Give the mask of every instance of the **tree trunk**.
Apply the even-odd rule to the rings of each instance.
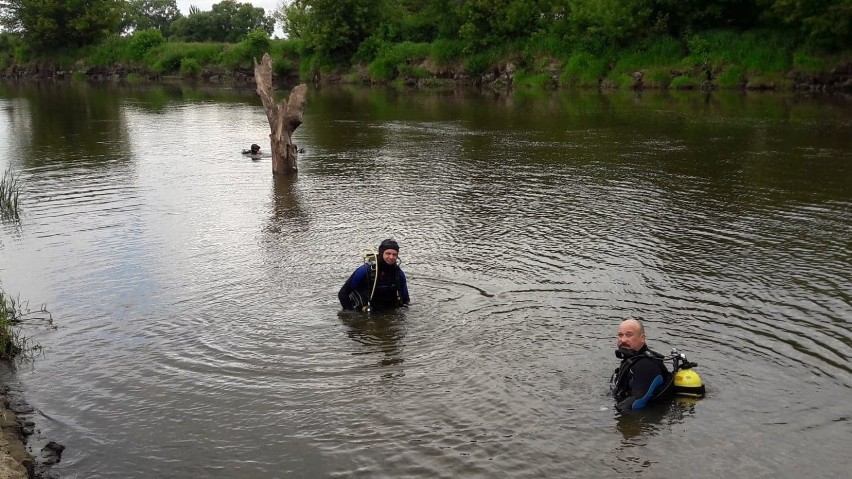
[[[256,90],[262,101],[267,116],[271,131],[270,136],[271,145],[273,174],[288,174],[297,172],[297,147],[292,142],[292,134],[302,122],[306,99],[307,86],[303,84],[296,86],[291,92],[289,99],[283,99],[279,105],[275,103],[272,79],[272,62],[269,54],[265,53],[260,63],[254,60],[254,67],[256,86]]]

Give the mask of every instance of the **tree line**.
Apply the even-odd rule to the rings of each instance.
[[[70,47],[82,47],[99,42],[112,35],[125,35],[148,29],[158,29],[166,39],[188,42],[226,42],[235,43],[245,39],[249,32],[259,29],[272,34],[276,20],[261,8],[231,0],[225,0],[213,5],[210,11],[202,11],[196,7],[191,7],[188,15],[183,15],[178,8],[175,0],[97,0],[77,1],[55,0],[1,0],[0,5],[0,23],[8,33],[19,37],[27,47],[36,53],[48,53],[55,50]]]
[[[828,50],[840,50],[852,43],[852,0],[294,0],[282,2],[280,9],[267,15],[264,9],[234,0],[223,0],[205,12],[193,6],[186,17],[178,10],[175,0],[1,0],[0,19],[6,31],[20,35],[30,47],[42,51],[68,45],[81,46],[102,40],[105,36],[153,28],[160,30],[167,39],[192,42],[239,42],[252,30],[261,29],[271,34],[278,20],[289,37],[303,39],[308,49],[348,60],[366,41],[431,42],[442,39],[461,40],[464,51],[474,52],[514,41],[544,36],[575,44],[624,44],[655,35],[683,36],[695,32],[720,28],[742,30],[761,28],[782,31],[798,43]]]
[[[429,42],[460,39],[462,48],[468,53],[485,50],[518,41],[540,38],[584,47],[591,50],[624,45],[663,35],[680,38],[702,31],[720,29],[739,31],[762,29],[782,32],[793,42],[829,51],[841,50],[852,44],[852,0],[293,0],[277,14],[290,37],[303,39],[311,50],[346,59],[360,48],[384,41]]]
[[[624,84],[624,72],[631,68],[650,66],[659,68],[642,81],[667,85],[680,67],[705,69],[682,81],[699,82],[701,75],[713,76],[733,86],[742,83],[745,73],[779,72],[795,67],[818,71],[828,64],[813,59],[830,57],[834,64],[848,62],[852,35],[852,0],[285,0],[272,12],[233,0],[222,0],[206,12],[194,7],[184,16],[172,0],[0,0],[0,66],[23,62],[70,49],[86,50],[92,63],[146,60],[159,71],[182,68],[196,72],[211,60],[225,66],[250,66],[253,53],[270,48],[278,70],[298,71],[302,77],[360,67],[374,80],[436,76],[436,67],[428,71],[423,65],[451,65],[475,76],[508,59],[526,73],[543,73],[555,64],[570,77],[565,81],[594,84],[607,74]],[[219,56],[195,44],[203,41],[223,44]],[[276,23],[281,26],[286,38],[269,42]]]

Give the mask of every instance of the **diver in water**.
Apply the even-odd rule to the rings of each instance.
[[[664,363],[664,356],[647,348],[644,326],[637,319],[627,319],[620,324],[617,336],[617,345],[616,356],[622,361],[611,378],[611,390],[616,402],[616,408],[620,411],[625,411],[641,409],[653,401],[673,396],[672,375]]]
[[[409,303],[409,296],[405,274],[399,266],[398,261],[399,246],[397,242],[391,239],[385,239],[379,246],[377,255],[367,257],[372,257],[373,261],[368,261],[353,272],[337,294],[343,309],[365,311],[388,309],[405,306]]]
[[[244,150],[243,149],[242,154],[247,155],[260,155],[261,153],[261,148],[260,146],[256,144],[252,144],[248,150]]]

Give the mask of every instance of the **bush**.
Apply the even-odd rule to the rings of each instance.
[[[715,79],[715,83],[722,88],[741,88],[745,83],[745,76],[742,67],[735,65],[731,65],[723,70]]]
[[[795,41],[777,32],[761,30],[754,30],[742,33],[725,30],[714,30],[691,36],[687,42],[689,51],[688,62],[693,66],[706,65],[717,68],[727,65],[741,65],[746,71],[758,73],[765,73],[786,71],[790,65]]]
[[[129,38],[115,35],[106,38],[98,44],[93,46],[86,60],[89,65],[96,66],[108,66],[130,60],[129,51]]]
[[[129,57],[136,60],[142,60],[147,53],[153,48],[163,44],[165,40],[160,30],[155,28],[151,28],[144,30],[135,32],[130,38],[127,47]]]
[[[379,56],[380,52],[389,48],[385,40],[380,35],[372,35],[361,42],[351,60],[352,64],[368,64],[374,60]]]
[[[249,57],[256,58],[259,62],[264,53],[268,52],[270,49],[270,41],[268,33],[262,29],[256,29],[248,33],[247,38],[240,43],[246,48]]]
[[[827,71],[831,69],[831,65],[825,58],[821,58],[811,54],[808,52],[799,50],[793,53],[792,62],[794,68],[802,73],[811,74],[818,74]]]
[[[149,51],[145,57],[146,62],[153,71],[160,73],[164,73],[175,72],[179,70],[181,62],[184,57],[184,53],[180,47],[181,44],[173,43],[166,43]]]
[[[686,75],[680,75],[674,78],[673,78],[670,84],[670,88],[679,90],[690,89],[695,89],[699,87],[699,82],[696,78]]]
[[[392,62],[387,59],[381,58],[382,59],[377,59],[369,64],[367,68],[367,72],[373,81],[388,81],[396,77],[396,69]]]
[[[569,86],[592,87],[597,87],[601,79],[605,76],[607,69],[607,63],[605,59],[600,57],[594,56],[586,52],[576,52],[569,57],[565,65],[563,73],[560,79],[560,83]]]
[[[444,39],[439,39],[432,43],[429,52],[430,57],[439,64],[444,65],[456,61],[462,57],[464,49],[464,45],[461,41]]]
[[[223,64],[223,50],[231,45],[219,43],[194,43],[168,42],[150,50],[145,57],[145,62],[152,70],[160,73],[179,72],[183,58],[190,58],[198,61],[201,66]]]
[[[464,69],[465,73],[471,76],[479,76],[486,72],[489,69],[493,67],[496,62],[494,55],[488,52],[472,54],[465,65]]]
[[[396,64],[416,62],[419,62],[428,57],[431,50],[431,45],[426,43],[402,42],[381,51],[379,57],[384,58]]]
[[[515,75],[513,82],[514,87],[539,88],[544,88],[552,85],[551,75],[548,73],[534,74],[529,74],[523,71],[518,71]]]
[[[652,68],[646,71],[643,78],[644,87],[653,88],[668,88],[672,80],[670,70],[667,68],[659,68]]]
[[[567,58],[571,53],[571,44],[565,41],[561,37],[551,34],[549,35],[538,32],[533,34],[529,41],[524,43],[523,50],[524,55],[529,57],[546,56],[556,58]]]
[[[202,67],[198,60],[191,58],[182,58],[180,65],[180,71],[181,75],[191,78],[197,78],[202,71]]]
[[[403,64],[398,66],[399,75],[401,76],[420,79],[427,78],[431,76],[430,72],[425,68],[419,66],[406,64]]]
[[[638,47],[633,49],[628,49],[619,53],[617,61],[612,70],[617,73],[631,73],[643,69],[651,67],[675,66],[680,63],[685,53],[682,44],[673,38],[668,36],[664,36],[648,40]]]

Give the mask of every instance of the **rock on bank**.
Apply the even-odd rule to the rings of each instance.
[[[0,478],[9,479],[27,479],[34,476],[34,459],[27,451],[23,441],[22,427],[16,415],[8,406],[5,391],[0,391]]]

